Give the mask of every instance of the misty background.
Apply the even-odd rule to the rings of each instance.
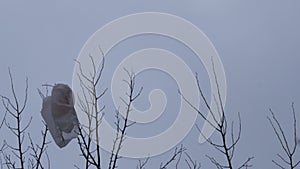
[[[36,89],[45,83],[52,84],[60,82],[65,83],[71,86],[74,62],[87,39],[97,30],[109,22],[122,16],[139,12],[161,12],[173,14],[186,19],[191,22],[204,32],[215,46],[223,63],[227,80],[227,91],[226,112],[231,119],[236,120],[238,111],[242,115],[242,138],[238,145],[234,163],[241,162],[249,156],[254,156],[253,168],[274,168],[273,160],[282,151],[267,118],[269,108],[273,109],[287,131],[291,131],[291,102],[295,103],[296,114],[299,122],[300,100],[300,66],[300,52],[299,48],[300,40],[300,1],[293,1],[267,0],[239,1],[235,0],[221,1],[214,0],[204,1],[191,0],[186,2],[177,0],[129,1],[95,1],[63,0],[43,1],[32,0],[24,1],[12,1],[0,0],[0,94],[10,96],[8,70],[9,66],[12,71],[15,84],[18,95],[22,96],[26,77],[29,77],[29,100],[26,111],[27,117],[34,116],[30,131],[39,140],[42,120],[40,112],[42,103]],[[108,54],[103,79],[103,88],[109,87],[110,79],[117,64],[126,56],[139,49],[154,47],[170,50],[185,60],[194,72],[199,72],[206,94],[209,95],[209,83],[207,75],[201,63],[192,52],[175,40],[164,37],[148,35],[131,38],[119,44]],[[137,80],[138,85],[145,87],[143,94],[136,104],[140,109],[145,109],[150,105],[147,101],[148,94],[151,89],[160,88],[166,92],[168,103],[165,114],[157,121],[151,124],[139,125],[129,130],[129,134],[141,137],[154,135],[166,129],[175,120],[178,100],[177,87],[173,79],[164,73],[156,71],[148,71],[139,76]],[[75,140],[63,149],[59,149],[53,142],[49,145],[48,151],[51,161],[51,168],[74,168],[74,164],[81,166],[80,150]],[[200,162],[205,169],[213,166],[205,156],[207,154],[218,157],[218,153],[207,143],[199,144],[198,140],[199,132],[194,128],[182,142],[187,148],[192,157]],[[172,154],[172,150],[161,155],[154,157],[149,163],[149,168],[154,168]],[[105,94],[106,114],[110,114],[107,118],[113,120],[114,107],[110,104],[111,100],[109,93]],[[120,168],[135,167],[137,160],[123,158],[119,164]],[[11,135],[1,129],[1,141],[4,136],[8,141],[15,142]],[[2,105],[0,111],[0,120],[4,113]],[[198,117],[197,123],[202,125],[203,121]]]

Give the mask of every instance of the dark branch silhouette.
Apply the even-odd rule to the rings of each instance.
[[[143,89],[142,87],[140,88],[136,94],[135,93],[136,77],[134,73],[130,73],[128,70],[124,69],[127,73],[128,77],[129,80],[124,80],[124,81],[128,86],[128,93],[126,94],[128,98],[121,98],[123,101],[126,107],[125,117],[122,118],[123,123],[121,124],[120,112],[117,109],[116,114],[116,120],[115,124],[116,124],[117,133],[113,144],[113,148],[111,152],[110,160],[108,169],[114,169],[118,167],[117,165],[117,161],[122,157],[119,156],[120,150],[121,152],[122,145],[125,139],[127,129],[132,125],[135,123],[133,122],[129,122],[128,118],[132,108],[131,108],[133,103],[140,95]],[[129,100],[127,101],[124,100]]]
[[[97,169],[101,169],[101,157],[99,135],[99,126],[104,115],[103,111],[105,107],[104,105],[101,109],[98,105],[99,100],[103,97],[107,89],[106,89],[100,94],[97,93],[97,87],[103,71],[104,67],[104,56],[99,67],[96,67],[94,60],[92,56],[90,56],[90,60],[92,64],[92,72],[89,73],[89,75],[85,74],[82,67],[80,62],[76,61],[79,67],[80,72],[77,75],[79,79],[81,88],[83,93],[82,97],[77,96],[80,109],[86,114],[88,121],[88,126],[81,125],[79,128],[79,133],[78,142],[81,153],[85,160],[85,167],[86,169],[92,166],[96,167]],[[93,146],[93,139],[92,141],[93,134],[95,134],[96,142],[95,149]],[[93,124],[96,126],[93,128]]]
[[[186,148],[181,145],[180,147],[176,147],[173,153],[170,158],[165,161],[166,162],[161,162],[159,167],[157,168],[160,169],[168,169],[166,168],[171,167],[171,164],[175,165],[175,169],[177,169],[179,168],[179,164],[182,157],[182,155],[186,150]],[[144,160],[138,160],[138,165],[137,163],[136,169],[146,169],[147,163],[149,162],[150,158],[151,157],[149,157]]]
[[[47,152],[46,154],[47,147],[47,145],[51,142],[47,142],[47,137],[48,129],[46,125],[47,124],[44,124],[45,128],[44,131],[41,132],[42,137],[42,141],[41,146],[37,144],[35,144],[30,135],[29,133],[28,136],[30,141],[30,145],[29,148],[34,152],[29,154],[34,158],[32,159],[30,159],[31,164],[31,168],[39,169],[39,168],[43,169],[45,168],[42,163],[42,157],[44,153],[45,153],[48,159],[49,158]],[[48,168],[50,168],[49,166]]]
[[[297,122],[294,104],[292,104],[293,125],[293,132],[292,143],[289,143],[288,140],[286,132],[283,130],[282,126],[275,115],[273,111],[270,109],[269,110],[271,114],[271,117],[267,117],[279,142],[282,149],[283,149],[285,157],[281,154],[277,154],[277,157],[284,163],[282,164],[277,160],[272,160],[273,163],[278,167],[283,169],[285,165],[289,167],[287,168],[294,169],[299,165],[300,161],[300,160],[295,160],[295,156],[297,147],[299,143],[297,140]]]
[[[175,161],[178,156],[178,158],[176,164],[176,168],[178,168],[178,165],[182,156],[182,154],[185,150],[186,152],[186,148],[182,147],[184,146],[182,144],[179,148],[177,147],[176,147],[173,154],[170,159],[163,163],[161,163],[159,169],[167,169],[168,166]]]
[[[10,150],[11,148],[13,155],[19,159],[19,166],[18,168],[24,169],[25,157],[25,153],[26,153],[28,149],[24,148],[23,145],[25,134],[26,129],[29,127],[32,118],[24,125],[22,124],[21,119],[27,103],[28,95],[28,78],[26,78],[25,87],[25,94],[24,99],[22,105],[16,93],[13,81],[12,75],[10,70],[9,68],[10,88],[11,86],[12,99],[9,98],[5,96],[1,95],[2,101],[2,103],[6,111],[10,117],[12,117],[16,124],[17,125],[11,125],[7,119],[5,117],[4,122],[7,128],[16,136],[17,140],[17,146],[14,146],[8,143],[4,139],[4,143]],[[12,158],[10,155],[4,153],[5,163],[8,168],[15,168],[17,164],[16,163]]]
[[[193,160],[191,156],[187,153],[184,154],[188,157],[185,159],[186,165],[187,165],[189,169],[200,169],[201,167],[201,163],[199,163],[195,160]]]
[[[28,121],[24,123],[23,117],[26,116],[25,109],[27,105],[28,99],[28,78],[26,78],[25,85],[24,96],[23,101],[20,101],[19,97],[16,92],[14,84],[12,74],[9,68],[10,87],[12,95],[12,99],[6,96],[1,95],[2,104],[6,112],[3,121],[0,126],[5,125],[8,129],[15,137],[17,141],[16,145],[13,145],[10,140],[9,142],[4,139],[4,143],[0,150],[3,159],[1,159],[1,167],[3,165],[10,169],[10,168],[15,169],[15,168],[24,169],[27,165],[27,168],[35,169],[44,168],[42,161],[42,157],[45,153],[48,160],[49,158],[46,151],[48,142],[47,144],[46,140],[47,132],[48,131],[46,125],[44,132],[41,133],[43,138],[41,144],[37,144],[31,139],[30,135],[27,131],[32,121],[32,117],[30,117]],[[25,145],[26,134],[27,134],[31,145],[27,146]],[[48,162],[48,169],[49,167],[49,160]],[[13,124],[10,123],[13,122]]]
[[[88,120],[87,126],[81,125],[79,129],[79,133],[78,142],[81,154],[85,160],[85,168],[87,169],[92,166],[98,169],[103,168],[101,165],[101,153],[99,135],[100,129],[99,127],[104,116],[104,112],[105,106],[101,107],[98,106],[99,100],[103,97],[107,90],[107,87],[102,93],[98,94],[96,90],[100,82],[100,81],[104,67],[104,57],[103,57],[99,67],[96,66],[94,60],[92,56],[90,56],[90,60],[92,64],[92,70],[89,74],[85,74],[80,62],[76,61],[79,67],[80,72],[77,75],[79,79],[82,91],[82,95],[80,98],[78,95],[78,103],[81,110],[85,113]],[[130,72],[125,69],[128,75],[128,80],[125,79],[124,81],[128,86],[128,93],[126,93],[127,98],[122,98],[122,100],[125,104],[126,107],[125,112],[125,117],[120,117],[120,113],[117,109],[115,114],[116,120],[116,129],[117,131],[109,159],[108,168],[113,169],[117,168],[118,161],[121,157],[119,156],[126,134],[126,130],[135,123],[129,122],[128,118],[131,111],[132,104],[137,98],[141,94],[142,88],[136,93],[135,90],[135,74]],[[94,135],[96,139],[94,144],[92,139]],[[95,127],[92,125],[95,124]],[[78,168],[80,167],[74,166]]]
[[[182,97],[198,114],[204,121],[208,122],[211,126],[215,128],[217,133],[219,134],[220,141],[218,142],[206,137],[199,128],[197,125],[197,128],[201,134],[206,140],[206,141],[222,154],[223,154],[226,160],[226,164],[223,164],[211,156],[207,155],[206,156],[215,166],[216,168],[220,169],[227,168],[232,169],[236,167],[233,164],[233,158],[236,150],[236,146],[239,141],[241,137],[242,128],[240,115],[238,112],[238,127],[237,136],[235,136],[234,128],[234,121],[231,122],[231,129],[228,128],[228,124],[227,117],[225,113],[225,110],[223,106],[223,101],[221,96],[219,83],[216,74],[213,59],[212,57],[211,60],[213,69],[215,84],[217,87],[217,94],[213,93],[213,98],[218,108],[217,112],[214,112],[209,104],[206,96],[205,96],[200,84],[200,82],[197,73],[196,73],[195,77],[197,84],[201,97],[205,104],[205,106],[212,117],[212,120],[208,119],[204,113],[200,109],[196,107],[179,91],[179,93]],[[249,163],[254,157],[249,157],[248,159],[236,168],[248,168],[253,166]],[[217,120],[216,114],[218,114],[220,118],[220,121]]]

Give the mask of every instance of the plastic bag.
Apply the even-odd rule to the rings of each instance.
[[[77,138],[78,132],[79,123],[74,106],[74,101],[73,94],[71,89],[68,85],[62,84],[56,84],[53,88],[50,96],[43,98],[43,104],[41,113],[44,120],[56,144],[61,148],[66,146],[73,138]]]

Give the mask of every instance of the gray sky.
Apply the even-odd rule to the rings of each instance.
[[[274,0],[257,1],[259,0],[245,1],[230,0],[226,1],[201,1],[193,0],[186,2],[177,0],[153,1],[95,1],[85,2],[77,0],[33,1],[8,1],[0,0],[0,7],[0,94],[9,95],[8,87],[9,85],[7,68],[10,67],[14,75],[17,91],[22,92],[25,77],[28,76],[30,87],[30,98],[27,109],[27,113],[35,118],[30,130],[35,133],[39,133],[40,122],[42,118],[39,112],[41,108],[41,101],[36,91],[42,84],[62,82],[71,85],[74,62],[87,39],[97,30],[107,23],[122,16],[139,12],[162,12],[174,14],[190,21],[204,32],[212,42],[217,50],[224,65],[228,86],[226,108],[229,117],[237,117],[237,111],[241,113],[243,124],[242,138],[238,146],[237,156],[235,161],[238,162],[250,156],[255,156],[253,162],[254,168],[274,168],[271,160],[275,158],[276,153],[281,152],[272,130],[267,120],[268,108],[272,108],[289,131],[290,121],[291,102],[295,102],[296,111],[300,109],[300,79],[299,73],[300,53],[299,49],[300,39],[300,2],[295,0],[286,1]],[[122,58],[136,50],[148,47],[158,47],[170,50],[174,53],[178,52],[194,71],[200,72],[205,87],[209,86],[206,73],[200,61],[196,62],[190,51],[180,46],[180,43],[168,38],[151,36],[133,38],[118,44],[108,56],[103,85],[109,87],[109,81],[115,66]],[[138,79],[139,84],[145,86],[145,93],[137,104],[142,109],[149,106],[145,101],[151,88],[164,88],[168,97],[176,98],[176,86],[169,76],[147,72]],[[75,140],[65,148],[60,150],[53,142],[48,148],[52,168],[73,168],[74,164],[80,164],[79,150]],[[207,144],[197,144],[198,133],[194,127],[187,137],[182,142],[188,149],[192,156],[200,161],[204,168],[209,168],[213,165],[205,158],[205,154],[213,155],[217,153]],[[175,120],[171,113],[176,107],[169,104],[166,110],[171,110],[156,123],[138,127],[150,135],[160,132]],[[149,164],[149,168],[153,168],[160,162],[173,152],[168,152],[155,158]],[[123,166],[135,166],[136,161],[131,159],[121,159]],[[161,84],[150,79],[154,75],[163,80],[170,82]],[[112,112],[113,107],[108,106],[108,111]],[[109,93],[106,97],[109,103]],[[0,113],[0,120],[4,114]],[[136,134],[143,136],[143,132]],[[138,128],[132,130],[139,132]]]

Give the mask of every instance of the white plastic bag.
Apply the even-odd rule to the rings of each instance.
[[[74,107],[74,100],[72,91],[68,85],[62,84],[56,84],[52,90],[51,96],[45,97],[43,100],[43,104],[41,113],[43,118],[46,123],[53,138],[56,144],[61,148],[66,146],[73,138],[77,138],[78,134],[78,128],[79,124],[76,113]]]

